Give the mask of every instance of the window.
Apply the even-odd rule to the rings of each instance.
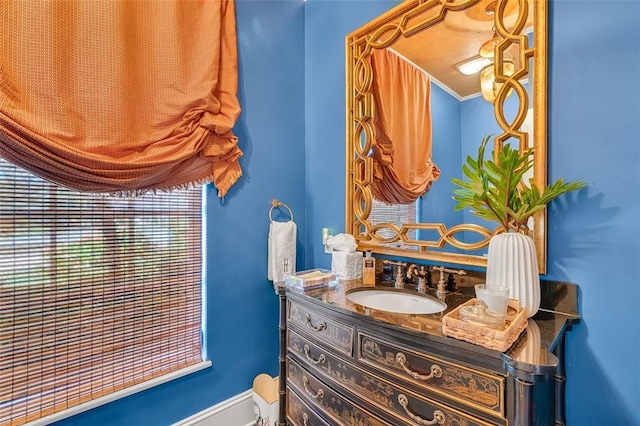
[[[414,202],[407,204],[388,204],[381,202],[374,198],[372,201],[372,207],[369,216],[370,222],[374,224],[387,223],[391,223],[400,227],[405,223],[414,223],[418,222],[418,212],[417,207],[421,198]],[[390,239],[396,237],[396,235],[391,228],[388,228],[377,231],[377,235],[386,239]],[[400,240],[386,245],[397,247],[413,248],[413,246],[403,246]],[[407,236],[411,239],[416,239],[416,230],[409,230]]]
[[[0,159],[0,425],[22,424],[186,368],[202,362],[201,313],[202,274],[201,189],[195,189],[125,198],[103,196],[74,192],[42,180]]]

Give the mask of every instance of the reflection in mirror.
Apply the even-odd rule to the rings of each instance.
[[[437,0],[407,0],[347,36],[347,176],[346,231],[355,236],[360,250],[370,250],[375,253],[486,267],[486,250],[490,238],[496,230],[494,224],[482,223],[469,212],[454,212],[451,177],[461,177],[462,163],[467,155],[474,156],[483,137],[488,134],[494,135],[496,150],[508,143],[522,150],[533,147],[534,165],[532,181],[541,188],[546,182],[546,2],[535,0],[455,0],[444,2]],[[375,83],[377,77],[372,62],[373,53],[382,50],[389,51],[427,76],[430,82],[428,119],[431,123],[428,163],[436,165],[440,174],[414,202],[386,203],[376,200],[372,191],[380,163],[374,155],[381,133],[378,123]],[[545,211],[534,218],[531,228],[539,258],[540,272],[544,273],[546,262]]]
[[[373,181],[369,185],[374,199],[391,204],[409,204],[425,193],[439,177],[440,171],[432,160],[432,127],[430,109],[430,99],[431,81],[427,74],[389,49],[373,49],[370,59],[373,75],[372,93],[375,113],[373,117],[375,140],[370,154],[374,161]]]

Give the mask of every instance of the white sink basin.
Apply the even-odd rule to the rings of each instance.
[[[352,302],[368,308],[397,313],[410,314],[430,314],[442,312],[446,309],[447,305],[443,302],[433,297],[391,289],[378,289],[360,288],[352,290],[347,293],[346,298]]]

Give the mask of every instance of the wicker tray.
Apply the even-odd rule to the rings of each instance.
[[[444,316],[442,320],[443,333],[447,336],[503,352],[509,348],[518,338],[522,332],[527,326],[526,310],[519,307],[519,302],[516,300],[509,300],[505,322],[505,327],[501,330],[467,322],[460,319],[459,313],[461,308],[475,304],[476,300],[475,298],[462,304]]]

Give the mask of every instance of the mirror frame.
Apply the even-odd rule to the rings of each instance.
[[[447,228],[443,223],[406,223],[399,226],[392,223],[371,224],[368,219],[372,206],[372,196],[369,186],[373,179],[373,159],[368,154],[374,141],[372,80],[373,73],[369,58],[373,49],[387,48],[400,37],[410,37],[420,31],[444,21],[449,11],[460,11],[474,6],[480,0],[406,0],[353,32],[346,36],[346,215],[345,232],[352,234],[358,243],[358,250],[401,257],[483,267],[487,264],[486,255],[469,253],[485,248],[498,228],[491,230],[477,224],[463,223]],[[533,150],[533,181],[538,188],[546,186],[547,164],[547,13],[545,0],[497,0],[494,26],[502,38],[495,48],[496,82],[503,82],[494,102],[494,116],[503,133],[494,137],[494,149],[499,150],[507,140],[523,152],[530,145]],[[530,234],[535,243],[540,273],[546,273],[546,208],[534,216]],[[511,77],[502,73],[503,52],[515,45],[519,49],[520,66]],[[504,113],[504,102],[511,89],[517,97],[519,103],[514,119],[509,123]],[[520,131],[529,107],[529,96],[533,99],[533,141],[529,142],[529,135]],[[518,2],[518,16],[510,28],[505,28],[504,13],[507,2]],[[522,32],[532,3],[534,36],[533,47],[529,45],[528,36]],[[413,230],[425,230],[437,237],[430,239],[411,240],[408,233]],[[479,236],[475,243],[466,243],[457,239],[456,234],[468,231]],[[535,84],[530,95],[520,80],[532,75]],[[391,230],[394,237],[382,237],[377,234],[381,230]],[[388,244],[403,245],[396,248]]]

